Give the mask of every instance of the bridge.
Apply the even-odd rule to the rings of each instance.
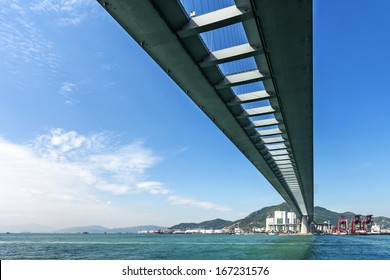
[[[106,10],[215,124],[262,174],[297,214],[301,222],[301,233],[307,233],[309,224],[313,217],[313,76],[312,41],[312,0],[306,0],[151,0],[97,0]]]

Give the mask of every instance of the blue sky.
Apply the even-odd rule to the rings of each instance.
[[[154,224],[169,226],[179,222],[198,222],[214,218],[239,219],[260,208],[283,202],[279,196],[262,176],[236,148],[98,4],[93,0],[53,1],[0,1],[0,128],[0,224],[38,223],[57,227],[97,224],[112,227]],[[387,177],[389,149],[386,143],[389,136],[388,122],[389,86],[387,79],[390,43],[386,26],[390,26],[390,20],[385,13],[389,8],[387,1],[378,1],[374,6],[362,1],[315,1],[314,10],[315,204],[337,211],[350,211],[390,216],[390,185]]]

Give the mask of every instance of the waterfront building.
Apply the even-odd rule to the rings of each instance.
[[[297,229],[297,225],[298,223],[296,214],[294,212],[278,211],[274,211],[273,216],[270,216],[266,218],[266,232],[295,232]]]

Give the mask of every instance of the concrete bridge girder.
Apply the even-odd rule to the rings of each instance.
[[[236,5],[192,18],[185,14],[178,0],[155,1],[151,0],[110,0],[104,1],[98,0],[106,9],[183,90],[243,153],[264,176],[294,210],[300,216],[313,215],[313,157],[312,100],[312,1],[291,0],[288,5],[283,1],[253,0],[236,0]],[[198,34],[242,21],[249,43],[212,52],[207,51]],[[220,63],[232,61],[251,56],[255,58],[258,69],[236,74],[224,75],[217,69]],[[230,89],[234,86],[255,82],[262,81],[266,89],[236,96]],[[244,110],[244,103],[268,99],[271,105]],[[250,117],[273,114],[274,118],[251,121]],[[256,130],[270,125],[277,125],[279,129]]]

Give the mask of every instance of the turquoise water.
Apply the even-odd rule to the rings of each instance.
[[[0,259],[99,259],[126,260],[130,259],[139,260],[169,260],[178,259],[182,260],[231,259],[242,259],[246,260],[261,259],[281,260],[286,259],[332,259],[336,260],[377,259],[390,259],[390,236],[304,236],[282,235],[273,236],[261,235],[169,235],[91,234],[0,234]]]

